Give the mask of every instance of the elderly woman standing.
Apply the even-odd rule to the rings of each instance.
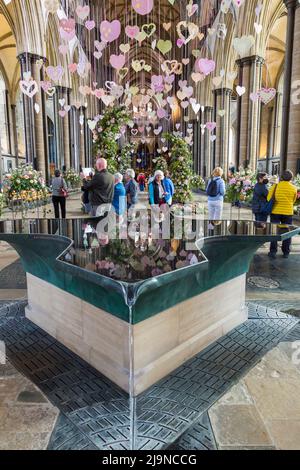
[[[208,200],[209,218],[210,222],[216,221],[220,221],[222,218],[223,209],[224,201],[224,197],[226,192],[226,188],[224,180],[222,179],[223,173],[222,168],[218,167],[213,171],[212,176],[208,184],[207,189]]]
[[[170,199],[171,195],[167,192],[165,184],[165,177],[163,172],[159,170],[155,172],[154,178],[150,184],[149,185],[149,195],[150,205],[152,206],[156,205],[161,206],[165,204],[167,204]]]
[[[128,169],[126,172],[125,176],[126,180],[126,187],[125,185],[126,190],[128,205],[128,210],[132,207],[137,204],[138,196],[138,185],[136,181],[135,180],[135,171],[132,169]]]
[[[120,216],[124,215],[126,208],[126,191],[123,182],[123,178],[122,174],[118,173],[115,176],[115,181],[114,196],[112,204],[115,211],[118,216]]]

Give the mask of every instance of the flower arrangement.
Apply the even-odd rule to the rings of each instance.
[[[122,174],[124,175],[127,170],[131,168],[132,168],[132,160],[133,154],[135,150],[135,144],[129,143],[127,143],[122,147],[120,155],[118,159],[118,171]]]
[[[227,202],[234,203],[238,203],[242,202],[249,203],[252,201],[253,195],[254,187],[256,183],[256,173],[249,169],[244,169],[241,167],[239,172],[235,173],[232,178],[230,178],[227,185],[226,198]]]
[[[70,169],[66,171],[64,175],[64,178],[69,188],[70,187],[72,189],[76,189],[80,187],[81,183],[81,179],[79,174],[73,169]]]
[[[160,157],[156,159],[155,167],[155,171],[159,170],[163,172],[164,174],[168,169],[168,164],[166,158],[164,156],[160,156]]]
[[[198,175],[194,175],[191,180],[191,187],[192,189],[197,191],[198,190],[205,191],[206,187],[206,185],[205,180],[201,177],[203,176]]]
[[[183,204],[191,200],[192,198],[192,189],[191,182],[194,175],[192,168],[193,164],[192,155],[188,145],[184,139],[184,138],[169,133],[164,135],[165,139],[169,143],[171,158],[170,170],[175,187],[174,201]]]
[[[300,205],[300,174],[298,174],[295,178],[294,183],[297,188],[297,200],[295,204],[296,208],[297,211]]]
[[[31,165],[26,164],[15,169],[10,173],[5,175],[3,185],[4,195],[9,204],[15,205],[20,204],[29,208],[48,203],[49,195],[49,191],[46,186],[45,181],[41,173],[33,169]]]
[[[5,202],[5,197],[3,193],[3,192],[0,191],[0,216],[1,218]]]
[[[96,128],[93,133],[94,147],[94,154],[95,156],[100,154],[108,160],[108,168],[110,172],[115,173],[117,170],[118,165],[117,156],[119,147],[118,145],[118,141],[124,132],[124,128],[131,122],[131,117],[127,109],[124,105],[106,108],[104,115],[100,117],[97,123]]]

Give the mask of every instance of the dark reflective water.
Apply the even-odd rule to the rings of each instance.
[[[161,223],[154,227],[150,223],[127,223],[113,232],[104,229],[103,219],[81,219],[61,221],[51,220],[33,220],[0,222],[0,233],[39,234],[44,234],[64,236],[73,240],[74,244],[61,258],[65,262],[73,264],[116,280],[134,282],[151,278],[205,261],[205,257],[195,244],[197,240],[205,237],[222,236],[266,236],[286,232],[295,228],[286,226],[279,228],[270,224],[258,225],[254,222],[240,221],[225,221],[213,226],[208,221],[192,219],[176,219],[175,223],[177,231],[172,224],[169,236],[163,239]]]

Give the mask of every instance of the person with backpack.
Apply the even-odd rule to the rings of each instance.
[[[267,222],[268,217],[267,204],[267,199],[269,191],[268,186],[269,181],[266,173],[260,172],[257,176],[257,183],[254,188],[254,191],[252,203],[252,210],[255,217],[255,221],[259,223],[263,223]]]
[[[226,193],[226,188],[225,183],[223,179],[223,168],[217,167],[212,174],[212,178],[209,180],[206,192],[208,197],[208,202],[209,218],[210,222],[219,221],[222,219],[223,208],[224,202],[224,197]]]

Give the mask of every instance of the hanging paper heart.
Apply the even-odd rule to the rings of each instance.
[[[65,99],[59,99],[59,103],[62,108],[65,104]]]
[[[246,56],[254,45],[255,43],[255,39],[252,35],[246,36],[245,35],[240,38],[235,38],[233,41],[233,47],[242,58]]]
[[[35,102],[34,107],[36,114],[39,114],[40,110],[40,106],[37,102],[36,104]]]
[[[187,10],[188,17],[190,17],[194,15],[198,10],[198,4],[193,4],[193,0],[191,0],[189,4],[188,4],[186,8]]]
[[[217,136],[214,135],[210,136],[210,140],[211,142],[215,142],[216,141],[216,137]]]
[[[183,58],[182,61],[183,65],[188,65],[190,63],[190,59],[188,58]]]
[[[275,97],[277,92],[276,89],[272,88],[262,88],[258,91],[258,95],[260,99],[265,105],[272,101]]]
[[[216,122],[207,122],[206,124],[206,128],[211,132],[216,128]]]
[[[236,90],[238,94],[240,97],[245,94],[246,90],[246,88],[242,86],[237,86]]]
[[[34,98],[32,97],[35,96],[38,91],[38,86],[37,82],[31,79],[29,80],[21,80],[20,83],[20,88],[23,94],[24,94],[30,98]]]
[[[155,129],[154,128],[154,133],[157,137],[162,131],[162,127],[160,126],[159,128]]]
[[[126,35],[131,39],[135,39],[139,33],[140,32],[140,28],[137,26],[128,26],[130,25],[126,26],[125,31]]]
[[[219,109],[218,114],[221,118],[225,116],[226,113],[225,110],[220,110]]]
[[[136,37],[135,39],[141,44],[147,37],[146,33],[144,31],[140,31]]]
[[[52,81],[56,82],[60,81],[64,74],[64,68],[60,65],[56,67],[50,66],[46,68],[46,72],[49,77]]]
[[[166,113],[165,109],[161,108],[158,108],[157,113],[158,118],[163,119],[165,116],[166,118],[167,113]]]
[[[255,22],[254,25],[255,30],[258,35],[262,32],[263,27],[262,25]]]
[[[216,66],[216,64],[214,60],[211,60],[207,58],[201,58],[196,60],[195,66],[196,72],[198,72],[203,74],[206,76],[213,72],[215,70]]]
[[[89,20],[85,22],[85,26],[88,31],[92,31],[95,27],[96,25],[94,20]]]
[[[194,82],[197,83],[203,81],[205,79],[205,75],[200,73],[192,73],[191,77]]]
[[[110,63],[112,67],[118,70],[122,69],[124,67],[125,63],[125,55],[121,55],[121,54],[119,55],[111,55],[110,58]]]
[[[153,0],[132,0],[132,6],[133,8],[138,14],[143,15],[148,15],[153,9],[154,4]]]
[[[212,81],[212,82],[215,87],[219,87],[221,84],[223,80],[223,78],[221,77],[214,77]]]
[[[124,68],[123,68],[119,70],[118,71],[118,75],[122,81],[125,77],[126,77],[129,71],[130,70],[126,67]]]
[[[51,82],[49,81],[41,81],[40,84],[41,87],[44,92],[47,92],[52,86]]]
[[[245,0],[233,0],[233,3],[239,8],[241,7]]]
[[[180,104],[183,109],[185,109],[189,106],[189,102],[187,101],[182,101],[181,104]]]
[[[85,6],[78,6],[76,9],[77,16],[82,20],[84,20],[89,16],[90,12],[90,7],[87,5],[83,5]]]
[[[114,41],[119,38],[119,37],[121,33],[121,24],[119,20],[115,20],[111,22],[107,21],[102,21],[100,25],[101,40],[109,43]]]
[[[119,47],[122,53],[125,54],[129,52],[130,48],[130,44],[121,44]]]
[[[59,110],[59,115],[61,118],[65,118],[66,114],[67,114],[65,110]]]
[[[200,110],[201,105],[197,103],[193,103],[192,106],[192,108],[195,114],[198,114]]]
[[[92,122],[92,120],[88,120],[88,126],[91,131],[95,130],[97,123],[97,122],[93,120]]]
[[[149,23],[151,24],[144,24],[142,27],[142,32],[144,32],[149,39],[156,31],[156,25],[153,23]]]
[[[146,65],[145,60],[133,60],[131,65],[134,71],[138,73],[139,72],[143,70],[145,65]]]
[[[172,23],[170,22],[168,23],[163,23],[163,28],[167,31],[169,31],[172,25]]]
[[[192,40],[196,38],[199,32],[199,26],[193,23],[188,22],[184,21],[182,21],[177,24],[177,31],[179,38],[180,39],[184,41],[184,44],[187,44]],[[186,35],[183,34],[186,33]]]
[[[168,75],[172,75],[173,74],[178,75],[182,74],[183,69],[183,65],[176,60],[166,60],[166,62],[165,60],[161,66],[162,70],[162,71]]]
[[[157,47],[160,52],[165,55],[166,54],[171,51],[171,50],[173,46],[171,41],[169,40],[162,40],[160,39],[157,43]]]
[[[115,97],[110,95],[105,95],[101,97],[102,102],[106,105],[104,106],[108,106],[112,105],[115,100]]]
[[[162,92],[164,89],[163,78],[160,74],[159,76],[155,75],[151,77],[151,87],[154,91],[156,93]]]
[[[77,70],[77,64],[75,63],[71,63],[73,64],[69,64],[68,67],[68,68],[71,74],[72,72],[72,74],[75,73]]]
[[[56,92],[56,91],[55,87],[51,87],[53,88],[49,88],[46,92],[46,93],[49,97],[53,97]]]
[[[60,26],[60,30],[59,28],[60,34],[60,35],[63,39],[67,41],[71,41],[75,36],[76,32],[75,31],[75,20],[73,19],[62,19],[59,24]]]

